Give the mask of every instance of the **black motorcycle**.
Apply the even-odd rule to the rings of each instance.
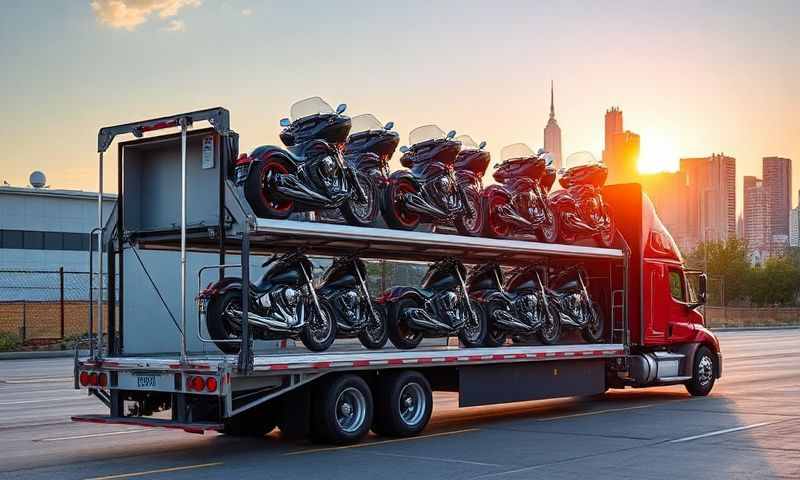
[[[389,322],[389,339],[398,349],[410,349],[416,347],[424,337],[436,337],[457,336],[466,347],[477,347],[482,345],[486,334],[486,320],[479,303],[470,299],[465,281],[466,269],[462,263],[455,259],[449,258],[432,263],[423,279],[421,287],[401,286],[388,289],[379,297],[379,302],[385,306]]]
[[[265,270],[260,279],[249,286],[248,319],[253,338],[264,340],[291,338],[299,338],[308,349],[314,351],[324,351],[333,343],[336,333],[335,319],[321,306],[313,286],[312,275],[313,267],[309,259],[302,252],[296,251],[281,256],[273,255],[262,266]],[[205,311],[207,330],[213,340],[227,340],[241,338],[242,316],[242,278],[227,277],[206,288],[199,296],[201,311]],[[239,351],[240,343],[220,341],[215,344],[225,353],[235,353]]]
[[[272,146],[262,146],[257,148],[248,156],[237,161],[235,170],[237,183],[243,186],[245,197],[258,217],[284,219],[294,212],[338,209],[349,224],[360,226],[370,225],[378,213],[377,190],[369,178],[344,162],[342,153],[351,125],[350,118],[341,114],[347,109],[343,103],[335,111],[319,97],[313,97],[294,104],[291,109],[291,119],[281,119],[281,126],[285,127],[279,136],[288,149]]]
[[[358,337],[361,343],[368,349],[380,349],[385,345],[388,339],[388,333],[386,321],[382,306],[371,299],[366,281],[367,277],[367,270],[366,265],[360,258],[353,256],[337,258],[323,275],[321,285],[317,290],[317,294],[321,308],[336,322],[337,337]]]
[[[422,222],[446,226],[455,226],[461,235],[475,235],[479,233],[472,230],[474,217],[480,214],[480,197],[476,195],[468,195],[465,189],[459,182],[455,174],[455,162],[461,147],[460,142],[454,140],[455,130],[445,134],[437,125],[427,125],[413,130],[409,136],[411,148],[401,147],[402,156],[399,163],[408,170],[400,170],[390,174],[388,186],[383,190],[381,209],[387,225],[395,229],[413,230]]]
[[[598,303],[592,300],[588,292],[586,273],[581,267],[570,267],[553,276],[550,281],[550,288],[548,288],[548,299],[558,313],[561,326],[579,329],[584,340],[590,343],[598,343],[603,339],[604,331],[604,319],[602,309]]]
[[[503,345],[509,336],[520,341],[526,341],[536,334],[543,344],[551,345],[558,341],[561,329],[558,313],[548,301],[548,297],[538,270],[531,266],[519,267],[511,272],[507,285],[503,270],[497,262],[474,266],[467,281],[471,297],[482,305],[487,321],[487,334],[485,340],[485,346],[495,347]]]

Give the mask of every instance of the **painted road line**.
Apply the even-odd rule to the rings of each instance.
[[[45,378],[41,378],[19,379],[0,379],[0,383],[9,384],[11,385],[16,384],[22,384],[45,383],[53,383],[72,382],[74,378],[70,377],[62,377],[56,378],[49,377]]]
[[[81,439],[99,437],[119,435],[146,432],[155,432],[158,431],[150,428],[144,428],[142,429],[132,429],[120,431],[116,431],[99,433],[79,435],[47,438],[38,439],[32,440],[38,442],[50,442],[57,441]]]
[[[213,467],[222,465],[224,462],[215,462],[211,463],[192,465],[172,467],[160,469],[112,475],[97,477],[92,477],[85,480],[109,480],[139,477],[149,475],[163,473],[167,473],[188,470]]]
[[[550,421],[573,418],[587,416],[604,414],[625,411],[641,409],[665,405],[679,400],[671,400],[671,401],[635,406],[601,410],[578,413],[537,419],[537,421],[542,422]]]
[[[776,421],[763,422],[755,424],[727,429],[710,432],[703,434],[680,438],[668,441],[667,443],[681,443],[695,440],[710,437],[741,431],[748,430],[780,422],[780,420]]]
[[[284,456],[288,456],[335,451],[376,446],[407,441],[419,440],[436,437],[445,436],[478,431],[478,428],[465,429],[452,431],[435,433],[431,434],[405,438],[394,439],[379,441],[336,447],[332,447],[313,449],[301,450],[285,453]]]
[[[411,455],[400,454],[380,452],[370,452],[371,455],[392,457],[410,459],[451,463],[465,464],[478,466],[499,467],[506,467],[507,465],[472,461],[446,458]]]

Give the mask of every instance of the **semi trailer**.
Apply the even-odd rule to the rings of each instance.
[[[97,281],[95,303],[89,314],[89,356],[75,354],[74,385],[107,405],[110,414],[73,416],[74,421],[174,428],[196,433],[216,431],[231,435],[262,435],[278,427],[284,436],[336,443],[357,442],[370,431],[386,436],[411,436],[423,431],[432,414],[432,391],[457,392],[461,407],[601,393],[611,389],[683,384],[691,395],[708,395],[723,370],[719,341],[704,324],[705,276],[686,268],[679,251],[639,184],[609,185],[602,192],[614,215],[618,231],[613,248],[472,237],[432,232],[404,231],[295,220],[270,220],[256,217],[233,180],[232,167],[238,155],[238,136],[230,128],[228,110],[214,108],[104,128],[98,134],[101,196],[105,153],[117,136],[132,134],[136,139],[117,143],[117,202],[112,216],[93,231],[99,238],[89,262],[107,282]],[[202,310],[194,300],[208,281],[234,271],[250,279],[250,269],[266,255],[299,249],[319,258],[356,254],[363,259],[420,263],[455,257],[467,265],[493,261],[509,267],[536,262],[553,271],[579,265],[588,273],[587,289],[606,319],[602,343],[589,343],[567,336],[556,346],[520,342],[494,348],[465,348],[454,343],[424,344],[412,350],[384,349],[373,351],[346,345],[315,354],[286,342],[254,342],[244,321],[237,354],[223,354],[205,330]],[[179,133],[144,136],[146,132],[178,127]],[[249,282],[242,282],[243,296],[247,299]],[[192,128],[200,122],[209,122],[209,128]],[[247,318],[247,301],[242,301],[243,317]]]

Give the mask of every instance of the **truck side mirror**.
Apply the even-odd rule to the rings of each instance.
[[[699,274],[698,283],[698,298],[697,300],[700,305],[705,305],[707,296],[707,277],[705,273]]]

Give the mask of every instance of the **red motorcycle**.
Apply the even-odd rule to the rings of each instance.
[[[559,227],[557,219],[548,199],[548,194],[555,180],[556,175],[550,155],[542,150],[535,154],[524,142],[505,146],[501,151],[502,162],[495,166],[494,178],[498,183],[487,188],[483,195],[485,232],[489,236],[502,238],[517,235],[530,236],[551,244],[557,240]]]
[[[455,162],[461,148],[461,143],[454,140],[455,130],[445,134],[437,125],[426,125],[412,130],[409,136],[412,147],[401,147],[402,156],[399,163],[408,170],[399,170],[391,174],[388,185],[383,191],[382,212],[387,225],[393,228],[405,230],[414,230],[422,222],[445,226],[455,226],[461,235],[479,235],[480,231],[475,231],[474,217],[480,214],[480,196],[470,192],[471,188],[458,181],[455,172]]]
[[[581,238],[593,238],[599,246],[609,248],[613,245],[615,234],[615,225],[607,205],[604,201],[601,191],[607,177],[608,169],[603,163],[598,161],[588,152],[579,152],[569,156],[566,160],[566,165],[571,166],[559,177],[559,182],[563,189],[553,192],[549,198],[559,220],[559,240],[563,243],[572,243]]]

